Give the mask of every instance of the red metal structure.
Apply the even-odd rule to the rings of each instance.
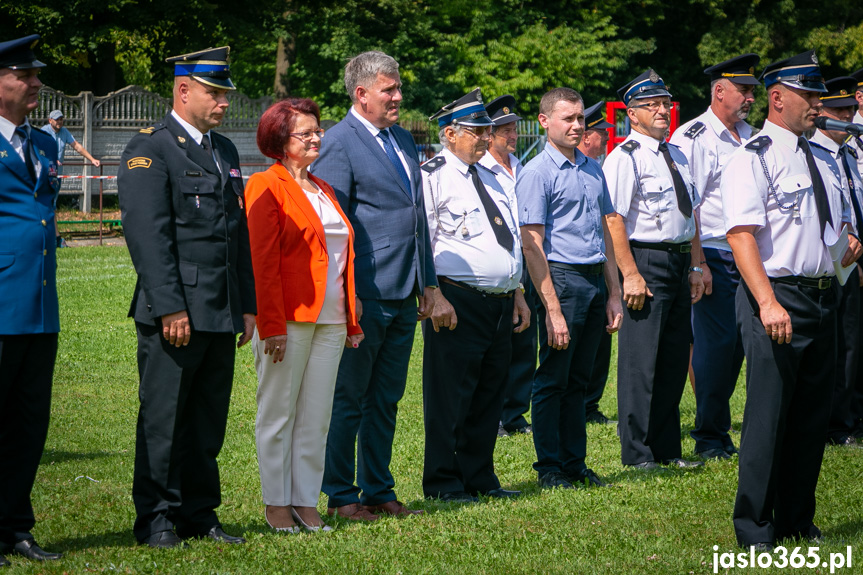
[[[610,123],[614,124],[615,128],[607,128],[610,136],[607,144],[606,155],[610,153],[616,146],[624,141],[628,135],[630,130],[628,119],[626,113],[626,107],[624,103],[619,101],[606,102],[606,120]],[[680,106],[679,102],[674,102],[674,108],[671,112],[670,119],[670,127],[669,138],[680,125]]]

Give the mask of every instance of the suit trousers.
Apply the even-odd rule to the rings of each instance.
[[[513,299],[489,297],[461,287],[440,283],[441,293],[455,309],[458,322],[454,330],[443,328],[435,332],[429,319],[424,322],[423,387],[423,405],[425,436],[423,491],[426,497],[436,497],[443,493],[466,491],[470,493],[485,493],[501,486],[494,472],[493,458],[511,350]]]
[[[839,295],[836,285],[824,290],[772,282],[776,298],[789,314],[793,331],[792,342],[779,345],[766,334],[755,302],[742,281],[737,293],[737,317],[747,359],[747,395],[743,419],[739,461],[739,480],[733,515],[733,521],[738,543],[745,546],[757,543],[772,543],[788,537],[809,536],[815,511],[815,492],[824,452],[836,367],[837,312]]]
[[[193,331],[188,346],[176,348],[163,338],[160,325],[152,326],[136,322],[138,340],[139,396],[140,404],[137,426],[133,495],[137,515],[133,531],[140,542],[153,534],[176,527],[181,537],[200,534],[219,524],[215,511],[221,502],[220,478],[216,460],[224,440],[234,371],[235,339],[234,334]]]
[[[599,412],[599,404],[605,389],[610,368],[612,341],[612,336],[606,332],[603,332],[594,362],[592,373],[585,394],[585,409],[586,417]]]
[[[712,295],[704,295],[701,300],[692,307],[693,350],[692,365],[695,377],[696,416],[694,429],[689,433],[695,441],[695,452],[734,446],[728,431],[731,425],[729,401],[734,391],[744,358],[743,347],[736,321],[735,300],[740,277],[731,252],[712,248],[704,248],[704,255],[713,277]]]
[[[855,404],[854,395],[858,388],[858,378],[861,335],[860,306],[860,288],[857,274],[853,272],[844,286],[840,287],[840,301],[837,315],[839,327],[838,327],[836,384],[833,392],[831,412],[828,428],[828,437],[838,440],[854,433],[856,426]]]
[[[646,299],[642,310],[624,308],[623,323],[618,335],[618,413],[622,463],[628,466],[650,461],[664,462],[681,456],[681,436],[679,406],[687,376],[689,360],[689,345],[692,339],[690,318],[691,300],[688,280],[689,254],[672,253],[661,250],[633,247],[632,251],[638,269],[654,297]]]
[[[331,424],[327,440],[325,469],[322,490],[328,497],[328,507],[338,507],[354,503],[376,505],[395,500],[394,480],[389,468],[395,431],[398,402],[404,394],[410,357],[416,328],[417,306],[415,295],[402,300],[363,300],[363,314],[360,322],[365,338],[358,348],[345,349],[339,365],[333,401]]]
[[[535,375],[532,402],[533,436],[537,459],[533,466],[540,477],[550,472],[563,472],[577,477],[586,469],[585,459],[587,439],[585,417],[585,394],[606,323],[605,307],[607,299],[607,291],[603,274],[586,274],[573,270],[551,266],[550,275],[569,331],[570,341],[566,349],[556,350],[548,345],[547,314],[544,306],[540,306],[537,322],[540,327],[539,366]]]
[[[510,432],[523,428],[528,425],[525,415],[530,407],[533,379],[537,364],[537,343],[538,333],[536,315],[539,301],[525,264],[523,269],[522,282],[525,289],[524,294],[525,300],[531,312],[531,325],[521,333],[512,332],[512,355],[509,366],[503,409],[500,422],[504,429]]]
[[[273,363],[273,356],[264,354],[264,341],[260,340],[256,329],[252,342],[259,384],[257,392],[256,442],[263,499],[265,505],[315,507],[319,498],[324,471],[326,443],[332,410],[333,396],[339,361],[345,348],[346,324],[324,324],[288,322],[285,355],[283,362]]]
[[[31,493],[46,440],[49,424],[53,373],[58,345],[58,333],[46,334],[0,335],[0,463],[0,544],[13,544],[17,541],[29,538],[35,521],[31,500]]]

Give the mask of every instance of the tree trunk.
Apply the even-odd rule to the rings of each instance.
[[[296,55],[296,34],[290,33],[287,38],[279,38],[277,51],[276,68],[274,87],[275,99],[279,100],[287,98],[290,94],[291,90],[288,72],[291,66],[295,63]]]

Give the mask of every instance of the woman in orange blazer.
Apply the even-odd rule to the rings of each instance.
[[[302,527],[310,531],[328,531],[316,509],[323,477],[326,445],[338,365],[345,345],[357,347],[364,336],[358,323],[361,310],[355,292],[353,266],[353,230],[328,184],[308,173],[307,168],[318,156],[323,130],[319,128],[320,108],[309,99],[290,99],[273,104],[262,116],[257,132],[257,144],[263,154],[279,161],[264,172],[253,175],[244,189],[258,308],[253,346],[259,383],[257,395],[256,441],[266,521],[275,530],[296,533]]]

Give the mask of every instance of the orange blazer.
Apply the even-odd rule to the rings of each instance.
[[[286,321],[315,323],[321,312],[327,287],[327,270],[329,262],[325,235],[321,221],[302,189],[281,163],[276,163],[264,172],[253,174],[245,189],[245,198],[257,302],[257,328],[261,339],[286,333]],[[354,277],[354,231],[338,202],[331,187],[321,179],[308,175],[332,201],[349,230],[347,262],[344,274],[345,299],[348,335],[361,333],[356,314],[356,295]]]

